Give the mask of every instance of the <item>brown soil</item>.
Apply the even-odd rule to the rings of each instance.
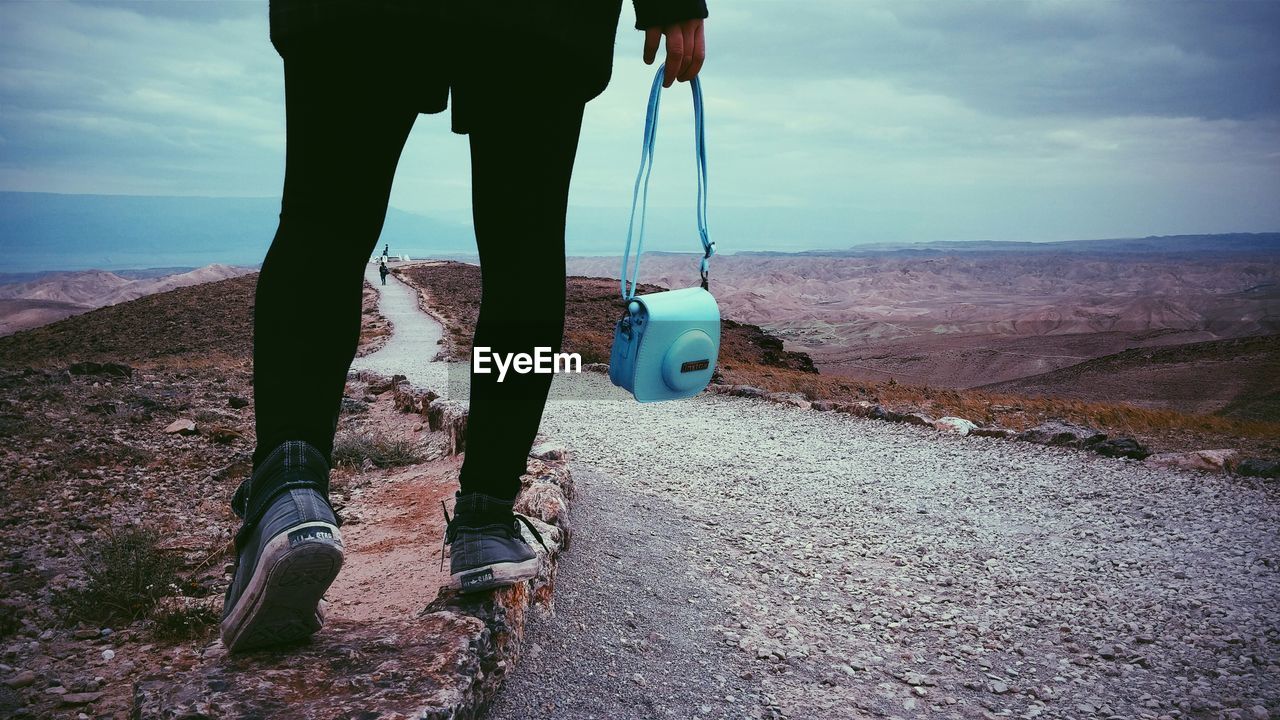
[[[330,591],[332,617],[358,621],[394,619],[419,612],[449,579],[448,564],[440,567],[441,535],[437,526],[443,523],[441,500],[452,509],[460,461],[455,459],[389,473],[363,492],[359,502],[364,509],[356,523],[347,522],[343,528],[349,561]]]
[[[424,442],[429,462],[364,473],[360,487],[349,492],[349,504],[344,508],[342,528],[347,557],[343,570],[328,593],[331,617],[338,620],[366,621],[399,619],[419,612],[448,580],[447,562],[441,570],[440,556],[444,522],[440,501],[452,508],[461,456],[445,457],[443,438],[436,437],[425,428],[422,416],[401,413],[393,408],[393,391],[388,391],[385,398],[369,405],[368,414],[362,418],[362,427],[377,429],[385,438]]]
[[[133,681],[143,675],[179,671],[196,660],[196,651],[214,638],[232,556],[229,540],[239,521],[229,509],[229,497],[249,471],[254,439],[251,353],[254,274],[147,296],[0,338],[0,522],[4,535],[4,555],[0,559],[0,647],[4,647],[2,682],[30,670],[35,678],[15,688],[0,684],[0,715],[129,717]],[[336,467],[331,476],[331,497],[342,516],[350,547],[347,568],[330,593],[334,618],[402,617],[435,597],[440,578],[438,549],[444,527],[437,500],[449,494],[456,462],[443,459],[443,438],[421,426],[423,418],[394,411],[391,391],[372,398],[361,381],[351,380],[338,432],[416,439],[425,462],[393,469]],[[155,552],[173,555],[181,581],[164,594],[207,610],[191,620],[188,639],[165,637],[156,612],[83,623],[65,612],[65,600],[87,583],[84,549],[111,531],[132,526],[156,529],[163,539]],[[386,339],[386,321],[367,311],[364,341]],[[121,375],[108,366],[86,375],[71,371],[73,362],[121,363]],[[167,434],[163,429],[179,417],[196,421],[195,435]],[[61,699],[80,693],[93,698],[75,706]]]
[[[822,372],[865,380],[884,381],[890,379],[911,384],[956,388],[978,387],[1051,372],[1095,358],[1139,347],[1155,347],[1211,340],[1215,337],[1206,332],[1166,329],[1135,332],[1099,332],[1035,335],[983,334],[968,335],[923,333],[919,336],[837,344],[822,348],[809,349]]]
[[[1087,401],[1121,397],[1138,406],[1152,408],[1173,407],[1203,414],[1218,414],[1241,419],[1280,422],[1280,334],[1128,350],[1083,362],[1051,372],[986,386],[982,389],[997,392],[1041,396],[1050,395]]]
[[[194,363],[206,366],[234,363],[236,358],[246,363],[252,354],[252,310],[257,272],[242,276],[146,296],[133,301],[100,308],[44,326],[0,338],[0,366],[11,367],[41,363],[66,363],[81,360],[104,360],[144,364],[150,366],[188,367]]]

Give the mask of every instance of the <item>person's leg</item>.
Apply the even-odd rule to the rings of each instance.
[[[565,219],[569,186],[583,113],[583,103],[525,101],[507,97],[500,101],[512,112],[498,113],[491,107],[470,126],[474,221],[483,279],[482,300],[473,346],[488,347],[495,353],[533,353],[538,346],[560,351],[564,324],[565,300]],[[513,503],[543,411],[551,381],[551,375],[508,373],[501,383],[495,374],[472,373],[464,460],[453,516],[448,523],[444,541],[450,545],[450,586],[468,593],[509,585],[537,576],[542,561],[522,536],[522,521],[540,544],[543,540],[527,517],[513,513]]]
[[[285,62],[287,153],[283,196],[278,230],[263,263],[256,290],[254,314],[254,391],[257,446],[252,460],[255,470],[275,447],[286,440],[305,439],[330,461],[342,391],[358,343],[364,270],[381,232],[397,161],[418,112],[397,99],[397,88],[387,85],[375,66],[365,65],[362,58],[343,58],[341,48],[292,54]]]
[[[536,347],[561,348],[565,308],[565,225],[569,188],[582,120],[583,104],[570,102],[549,107],[525,108],[519,119],[500,125],[484,122],[470,131],[474,222],[483,280],[482,298],[473,347],[490,347],[494,353],[533,353]],[[501,383],[496,373],[471,375],[470,406],[465,443],[465,458],[460,473],[460,512],[466,510],[461,500],[474,492],[510,502],[520,490],[519,477],[525,472],[528,453],[537,432],[552,378],[546,374],[508,372]]]
[[[220,636],[228,650],[237,651],[294,640],[318,631],[323,623],[320,601],[342,566],[344,555],[338,521],[327,500],[334,434],[344,381],[358,341],[364,267],[378,239],[399,154],[417,113],[404,105],[384,79],[386,62],[342,44],[326,44],[284,53],[287,144],[285,180],[279,226],[258,278],[254,314],[254,387],[257,440],[252,471],[233,496],[232,507],[244,521],[234,537],[238,563],[224,602]]]

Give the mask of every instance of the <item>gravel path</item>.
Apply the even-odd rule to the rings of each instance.
[[[607,667],[602,638],[617,631],[619,656],[650,669],[643,652],[620,645],[634,640],[606,608],[612,592],[618,607],[696,634],[666,647],[673,670],[649,695],[658,715],[720,717],[858,718],[869,717],[1280,717],[1280,526],[1274,489],[1236,479],[1161,469],[1070,450],[942,434],[931,430],[718,395],[670,403],[636,404],[597,374],[557,377],[542,431],[575,451],[577,464],[590,466],[576,508],[586,530],[563,562],[557,602],[563,610],[531,631],[547,655],[518,666],[492,717],[635,717],[635,708],[614,682],[583,683]],[[629,577],[659,589],[684,577],[706,605],[689,615],[677,597],[622,591]],[[431,322],[409,303],[410,316],[390,302],[382,306],[404,348]],[[387,358],[415,383],[427,384],[434,348]],[[722,695],[715,676],[748,666]],[[562,692],[553,709],[533,701],[555,696],[529,689],[540,685]],[[712,670],[700,675],[698,649]]]
[[[443,332],[441,327],[435,320],[418,309],[416,292],[393,275],[388,275],[386,287],[382,285],[376,262],[366,267],[366,280],[380,292],[379,311],[391,322],[393,333],[385,346],[377,352],[354,360],[351,366],[351,371],[370,370],[386,375],[404,374],[419,386],[438,389],[444,387],[447,379],[447,364],[431,362],[440,349],[439,344]]]
[[[709,533],[667,497],[641,493],[578,463],[572,466],[577,492],[573,502],[575,544],[559,559],[554,617],[531,622],[526,632],[526,650],[489,711],[488,718],[606,718],[620,720],[654,718],[740,717],[742,707],[761,707],[760,671],[751,660],[708,635],[708,629],[724,622],[732,608],[718,585],[719,576],[702,572],[697,563]]]

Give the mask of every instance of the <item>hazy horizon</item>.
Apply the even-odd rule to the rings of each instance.
[[[0,273],[58,270],[200,267],[212,263],[252,266],[261,262],[271,242],[279,209],[277,198],[25,193],[0,191],[0,217],[5,220],[0,238]],[[779,239],[752,225],[762,211],[723,212],[727,220],[719,225],[718,253],[726,255],[763,252],[836,253],[876,247],[908,248],[940,243],[953,245],[997,243],[1002,245],[1129,241],[1163,236],[1151,233],[1128,237],[1044,239],[1031,234],[1015,239],[937,237],[910,241],[849,236],[841,227],[828,227],[821,238],[800,233]],[[376,251],[389,244],[393,253],[415,257],[474,258],[476,251],[471,225],[453,218],[425,215],[392,207]],[[621,256],[628,208],[573,208],[568,219],[567,255],[579,257]],[[700,252],[681,212],[651,218],[645,250],[659,252]],[[1239,233],[1224,232],[1211,234],[1220,238]]]

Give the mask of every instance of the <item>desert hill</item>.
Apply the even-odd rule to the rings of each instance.
[[[167,687],[207,649],[216,632],[234,553],[230,540],[240,521],[229,508],[231,495],[250,470],[255,433],[251,347],[256,273],[154,293],[0,338],[0,525],[5,528],[5,559],[0,565],[0,640],[8,649],[0,691],[0,717],[123,717],[152,716],[140,708],[134,689],[150,678]],[[426,493],[438,492],[453,465],[441,458],[445,438],[422,427],[421,417],[397,411],[391,392],[370,391],[365,380],[350,385],[340,418],[330,488],[335,506],[361,520],[405,502],[430,506]],[[357,499],[368,487],[412,465],[413,486],[365,512]],[[404,581],[404,567],[389,569],[384,550],[374,550],[368,562],[353,562],[371,576]],[[365,304],[363,337],[375,342],[386,324],[373,304]],[[419,576],[403,585],[413,603],[436,590]],[[416,513],[411,548],[419,548],[419,533],[442,533]],[[366,654],[356,632],[339,637]],[[371,547],[353,530],[353,545]],[[371,591],[384,601],[395,594]]]
[[[1210,447],[1238,447],[1267,456],[1280,450],[1275,441],[1280,424],[1233,417],[1211,417],[1168,409],[1151,409],[1129,403],[1122,392],[1090,402],[1069,397],[1042,397],[977,389],[954,389],[882,379],[862,380],[828,372],[814,373],[806,365],[809,356],[785,350],[780,340],[750,323],[733,321],[733,311],[721,305],[725,321],[718,375],[720,383],[751,386],[766,391],[795,393],[806,398],[838,401],[868,401],[896,411],[922,411],[936,418],[951,415],[1020,430],[1051,419],[1064,419],[1098,428],[1114,436],[1135,437],[1158,452]],[[444,326],[448,353],[454,360],[466,356],[478,309],[480,268],[454,262],[429,262],[397,268],[393,272],[423,292],[429,306]],[[581,353],[585,361],[607,361],[611,341],[610,330],[620,311],[617,281],[601,278],[570,276],[567,289],[568,309],[564,349]],[[641,293],[663,289],[656,286],[641,286]]]
[[[73,303],[45,300],[11,299],[0,299],[0,337],[22,330],[41,326],[85,311],[87,307]]]
[[[217,354],[249,357],[252,345],[252,311],[257,272],[212,282],[175,288],[118,304],[98,308],[53,323],[0,338],[0,364],[9,367],[50,362],[67,363],[81,360],[130,362],[173,355],[184,355],[190,359]]]
[[[1206,414],[1213,413],[1253,420],[1280,421],[1280,334],[1154,347],[1136,348],[1090,360],[1046,373],[985,386],[983,390],[1022,395],[1065,397],[1088,401],[1099,401],[1121,397],[1135,405],[1154,408],[1173,408],[1186,412]]]
[[[937,387],[973,387],[1043,373],[1127,349],[1280,333],[1280,253],[1258,251],[1253,244],[1231,253],[1206,252],[1200,251],[1145,252],[980,250],[919,253],[893,250],[852,255],[748,254],[717,257],[712,261],[712,288],[726,314],[758,325],[785,340],[788,348],[807,352],[822,372],[871,381],[893,380]],[[697,257],[693,255],[655,254],[644,258],[641,279],[675,288],[696,282]],[[609,277],[618,274],[615,258],[572,258],[569,272]]]
[[[818,250],[789,253],[773,251],[743,251],[743,255],[799,255],[831,257],[877,255],[888,253],[903,255],[945,255],[968,252],[1073,253],[1209,254],[1274,254],[1280,251],[1280,233],[1219,233],[1213,234],[1159,236],[1038,242],[998,241],[940,241],[901,243],[865,243],[843,250]]]
[[[125,302],[151,294],[243,275],[252,272],[253,268],[214,264],[192,270],[155,276],[127,277],[118,273],[101,270],[74,271],[49,273],[32,280],[0,285],[0,336],[47,323],[94,308]]]

